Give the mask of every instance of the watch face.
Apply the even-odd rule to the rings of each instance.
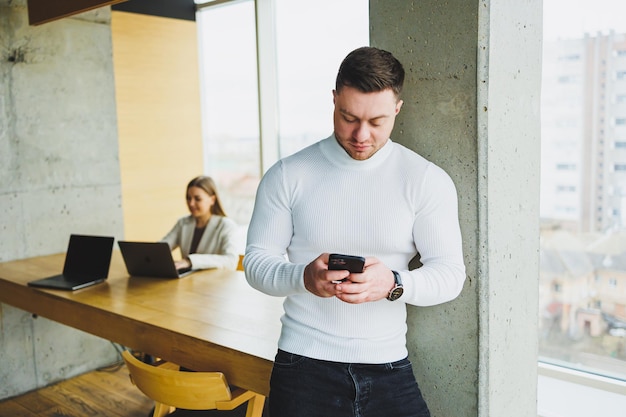
[[[401,296],[403,293],[403,288],[401,287],[395,287],[389,294],[387,298],[391,301],[394,301],[401,297]]]

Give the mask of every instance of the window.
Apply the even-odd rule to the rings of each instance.
[[[575,75],[560,75],[558,78],[558,82],[562,84],[575,84],[580,82],[580,77]]]
[[[570,54],[569,54],[561,56],[559,58],[560,61],[579,61],[581,58],[580,54],[574,53]]]
[[[202,114],[205,155],[205,171],[216,180],[227,213],[238,221],[251,215],[246,199],[253,193],[258,183],[259,173],[259,136],[258,95],[256,55],[255,12],[253,1],[242,1],[227,7],[217,7],[209,12],[199,12],[197,17],[202,61],[201,62]]]
[[[556,415],[579,417],[590,415],[618,416],[626,405],[626,398],[623,394],[626,378],[626,317],[626,269],[621,260],[626,256],[626,222],[624,218],[626,199],[610,192],[620,186],[626,166],[619,152],[612,150],[626,148],[624,138],[615,136],[620,129],[604,129],[605,121],[614,120],[614,126],[626,125],[625,95],[619,84],[610,81],[605,74],[615,70],[616,79],[626,79],[626,73],[623,69],[624,47],[626,40],[626,21],[616,17],[626,11],[626,3],[620,0],[603,0],[573,3],[565,0],[544,0],[544,43],[542,101],[542,149],[555,149],[556,144],[578,151],[565,156],[556,152],[543,152],[541,164],[541,249],[539,327],[540,378],[538,388],[538,415],[544,417]],[[566,187],[556,188],[542,185],[554,184],[563,179],[562,183],[575,187],[577,198],[569,198]],[[563,120],[581,120],[577,125],[565,126],[548,122],[558,117]],[[563,58],[575,55],[577,50],[580,60]],[[566,383],[556,384],[555,374]],[[596,377],[602,384],[591,388]],[[580,103],[578,107],[572,107],[568,102]]]
[[[576,165],[571,163],[557,163],[556,166],[556,170],[561,171],[575,171],[576,169]]]
[[[276,0],[276,28],[279,117],[279,142],[280,156],[286,156],[299,150],[306,146],[329,136],[333,131],[332,120],[333,103],[332,98],[336,73],[343,58],[352,50],[369,44],[368,2],[363,0],[338,1],[334,0],[300,1],[288,0]],[[323,28],[319,25],[323,21]]]
[[[571,193],[576,191],[576,187],[571,185],[558,185],[556,191],[558,193]]]
[[[280,158],[332,134],[332,93],[336,72],[343,57],[353,49],[369,44],[368,0],[322,0],[314,2],[302,0],[266,0],[202,1],[196,0],[200,47],[205,172],[216,180],[227,213],[245,229],[251,216],[257,186],[264,171]]]

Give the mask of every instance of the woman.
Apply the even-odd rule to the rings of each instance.
[[[172,250],[180,248],[182,256],[181,260],[176,261],[177,269],[191,268],[195,270],[200,269],[219,268],[236,269],[239,260],[238,247],[236,240],[237,232],[237,224],[232,220],[227,218],[220,201],[214,181],[208,176],[199,176],[190,181],[187,186],[186,199],[190,215],[180,218],[172,229],[162,240],[168,243]]]

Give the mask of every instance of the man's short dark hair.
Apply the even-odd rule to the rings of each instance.
[[[335,89],[338,93],[345,86],[353,87],[362,92],[366,93],[382,91],[390,87],[398,98],[402,90],[405,73],[403,66],[390,52],[373,47],[361,47],[351,52],[346,56],[341,64],[337,75]]]

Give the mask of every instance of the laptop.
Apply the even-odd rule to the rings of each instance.
[[[65,258],[63,270],[61,274],[35,280],[27,283],[29,286],[36,287],[67,290],[76,290],[103,282],[107,279],[111,260],[114,241],[114,237],[96,236],[71,234]]]
[[[186,268],[178,270],[175,265],[169,245],[165,242],[148,242],[126,241],[117,241],[128,272],[131,276],[144,277],[171,278],[179,278],[187,275],[192,272],[191,268]]]

